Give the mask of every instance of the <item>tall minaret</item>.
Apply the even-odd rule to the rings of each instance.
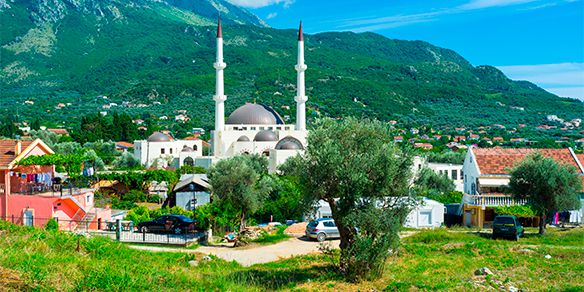
[[[306,130],[306,111],[305,104],[308,98],[305,94],[305,82],[304,73],[307,67],[304,63],[304,46],[302,26],[302,21],[300,24],[298,35],[298,62],[295,68],[297,72],[297,94],[295,100],[297,103],[296,126],[296,130]]]
[[[224,94],[224,70],[227,64],[223,62],[223,43],[221,21],[219,16],[218,22],[217,35],[216,39],[217,43],[216,60],[214,67],[216,70],[216,92],[213,98],[215,101],[215,130],[213,139],[214,149],[214,155],[216,156],[220,155],[220,146],[221,132],[225,130],[225,123],[224,102],[227,98]]]

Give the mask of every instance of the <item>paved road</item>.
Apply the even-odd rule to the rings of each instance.
[[[248,248],[235,248],[224,246],[202,246],[194,250],[188,249],[145,246],[136,246],[130,245],[131,248],[156,252],[174,252],[199,253],[216,256],[227,261],[235,261],[244,266],[250,266],[256,264],[270,262],[285,258],[301,255],[319,252],[318,248],[319,243],[315,241],[307,241],[303,239],[295,238],[290,239],[276,244],[264,246],[260,246]],[[340,240],[330,240],[325,242],[335,248],[339,247]]]

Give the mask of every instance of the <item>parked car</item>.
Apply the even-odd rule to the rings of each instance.
[[[518,221],[517,217],[508,215],[502,216],[496,216],[493,223],[493,231],[492,238],[494,239],[506,237],[516,240],[520,237],[524,235],[524,229]]]
[[[308,223],[305,233],[308,238],[316,239],[317,241],[322,242],[326,240],[326,239],[339,238],[340,234],[333,219],[329,218],[322,218],[315,220]]]
[[[184,233],[191,232],[195,230],[196,221],[193,220],[183,215],[163,215],[153,220],[149,221],[142,222],[138,224],[138,231],[145,233],[164,233],[162,232],[178,234]]]

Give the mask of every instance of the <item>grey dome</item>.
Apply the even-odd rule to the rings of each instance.
[[[182,150],[181,152],[194,152],[194,149],[191,147],[185,145]]]
[[[233,111],[227,120],[226,124],[235,125],[267,125],[284,124],[282,118],[270,107],[264,105],[247,103]]]
[[[242,142],[247,142],[251,140],[246,136],[242,136],[240,137],[239,137],[237,141]]]
[[[167,142],[171,141],[171,138],[167,135],[161,132],[154,132],[152,135],[147,138],[147,141],[150,142]]]
[[[275,149],[280,150],[303,150],[304,148],[301,142],[297,139],[291,136],[287,136],[281,140],[276,144]]]
[[[274,131],[268,130],[262,130],[255,135],[254,140],[255,141],[260,141],[258,142],[267,141],[278,141],[278,136]]]

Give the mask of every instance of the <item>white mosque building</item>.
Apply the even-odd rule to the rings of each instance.
[[[194,165],[196,159],[202,156],[202,140],[176,140],[164,133],[160,132],[155,132],[145,140],[140,140],[134,141],[134,156],[140,160],[141,164],[147,168],[155,167],[156,168],[162,168],[169,167],[178,168],[184,165]]]
[[[224,71],[226,64],[223,59],[223,43],[221,23],[219,19],[217,34],[217,54],[214,66],[216,70],[216,92],[214,96],[215,106],[215,128],[212,132],[212,157],[198,159],[197,164],[207,166],[219,159],[244,154],[262,154],[269,158],[270,171],[275,171],[277,165],[283,163],[286,159],[303,151],[306,144],[307,133],[306,126],[306,102],[304,73],[307,67],[304,63],[304,46],[302,24],[300,24],[298,36],[298,62],[295,68],[297,72],[297,94],[295,98],[297,107],[296,118],[296,124],[285,124],[279,114],[272,108],[266,105],[248,103],[234,110],[225,121],[224,104],[227,98],[224,92]]]

